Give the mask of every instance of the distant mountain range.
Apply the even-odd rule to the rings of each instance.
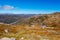
[[[23,14],[0,14],[0,23],[4,23],[9,24],[15,22],[19,20],[23,20],[24,19],[32,16],[36,14],[25,14],[27,15]]]
[[[56,26],[60,27],[60,12],[54,12],[56,13],[48,14],[0,14],[0,23],[12,24],[19,25],[37,25],[35,24],[39,25],[43,25],[52,27],[56,27]]]

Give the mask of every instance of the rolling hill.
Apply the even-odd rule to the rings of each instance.
[[[19,24],[27,25],[25,24],[30,25],[37,25],[35,24],[40,25],[44,25],[48,27],[58,27],[56,26],[60,27],[59,23],[60,25],[60,12],[54,12],[56,13],[48,14],[36,15],[33,16],[25,19],[26,20],[19,21],[14,24],[18,24],[21,25]]]
[[[12,25],[8,25],[4,23],[0,23],[0,39],[4,38],[5,36],[6,38],[15,38],[16,40],[60,40],[60,25],[59,24],[60,24],[60,18],[59,17],[60,17],[60,12],[56,12],[51,14],[43,14],[43,15],[33,15],[33,16],[29,16],[29,17],[23,17],[23,20],[20,19],[20,17],[19,17],[19,21],[16,20],[15,23],[12,24]],[[43,27],[43,26],[46,26],[46,27]],[[8,21],[8,22],[10,22]],[[10,15],[9,15],[10,16]],[[14,17],[15,17],[15,16]],[[12,17],[11,17],[12,18]],[[22,18],[22,17],[21,17]],[[10,20],[11,21],[11,20]],[[17,22],[16,21],[17,21]],[[14,25],[13,24],[14,24]]]

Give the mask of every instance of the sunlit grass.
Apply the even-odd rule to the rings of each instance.
[[[44,28],[44,29],[40,27],[32,27],[34,28],[30,27],[17,26],[17,27],[13,30],[18,32],[14,33],[13,31],[8,33],[3,32],[3,35],[0,31],[0,38],[6,37],[11,38],[12,37],[17,39],[15,40],[59,40],[60,39],[60,35],[59,32],[60,34],[60,29],[56,27],[57,28],[54,27],[53,29],[52,27],[48,28]],[[15,27],[10,27],[13,29]],[[55,33],[56,31],[57,33],[58,34]]]

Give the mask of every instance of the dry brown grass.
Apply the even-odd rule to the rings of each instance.
[[[2,33],[4,34],[0,36],[0,38],[5,37],[15,37],[16,39],[17,40],[60,40],[60,28],[56,27],[47,27],[43,29],[42,27],[38,26],[31,27],[27,25],[24,26],[20,25],[12,25],[8,27],[8,28],[12,31],[8,33]],[[9,27],[10,27],[11,28],[9,28]],[[3,29],[4,29],[4,28],[3,27]],[[1,32],[1,31],[0,30],[0,32]]]

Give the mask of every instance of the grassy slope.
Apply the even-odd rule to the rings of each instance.
[[[55,16],[54,19],[57,19],[55,21],[53,20],[53,17],[51,17],[51,15],[48,15],[49,17],[46,19],[44,17],[47,17],[45,16],[41,18],[41,17],[40,17],[39,16],[36,18],[34,17],[33,21],[35,21],[35,24],[36,22],[39,23],[37,21],[38,18],[41,22],[42,18],[44,19],[43,22],[45,22],[49,26],[45,28],[42,28],[40,25],[36,25],[33,27],[28,25],[29,24],[29,22],[32,23],[32,21],[31,21],[32,19],[28,19],[28,21],[29,21],[28,24],[25,25],[19,25],[17,24],[17,25],[5,25],[5,24],[2,24],[0,25],[0,29],[2,28],[2,30],[0,31],[0,38],[2,38],[2,37],[15,37],[16,38],[16,40],[60,40],[60,26],[58,26],[58,24],[60,19],[59,19],[59,16],[58,15],[60,15],[60,14],[57,15],[57,14],[53,14],[52,16]],[[10,30],[8,33],[4,32],[4,29],[8,28]],[[56,25],[57,25],[56,27],[55,26],[52,26],[50,27],[50,25],[53,25],[54,23],[57,23]],[[52,23],[51,24],[49,24],[52,19],[53,24]],[[46,20],[49,19],[49,20]],[[58,16],[56,17],[56,16]],[[54,21],[54,22],[53,22]],[[47,22],[47,23],[46,22]]]
[[[3,34],[0,36],[1,39],[2,37],[15,37],[16,38],[16,40],[19,40],[19,39],[22,40],[22,36],[24,38],[24,40],[59,40],[60,39],[60,34],[59,33],[60,33],[60,28],[57,27],[49,27],[48,28],[47,27],[43,29],[43,28],[40,27],[39,26],[35,26],[35,27],[28,27],[28,26],[25,26],[25,27],[20,25],[17,25],[17,27],[15,28],[15,30],[13,29],[12,32],[6,33],[4,31]],[[10,26],[12,29],[15,25],[12,25],[12,27]],[[1,31],[0,32],[1,32]],[[17,31],[17,32],[16,31]],[[15,32],[16,32],[16,33]]]
[[[28,19],[24,20],[20,22],[19,21],[15,24],[19,24],[20,25],[21,24],[26,25],[26,24],[31,26],[32,25],[46,25],[48,27],[60,27],[60,13],[59,12],[55,12],[57,13],[49,14],[39,15],[31,17]]]

